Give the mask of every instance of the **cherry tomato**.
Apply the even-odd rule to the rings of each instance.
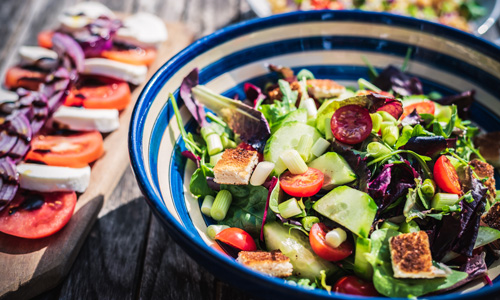
[[[408,105],[403,107],[403,113],[400,118],[401,120],[411,113],[415,110],[416,110],[418,114],[431,114],[433,115],[435,111],[435,104],[433,101],[425,100],[423,101],[411,104]]]
[[[42,47],[46,48],[51,49],[53,45],[52,42],[52,38],[54,34],[54,31],[47,30],[45,31],[41,31],[38,35],[37,37],[39,46]]]
[[[45,79],[47,75],[45,72],[18,67],[13,67],[8,69],[5,76],[5,86],[9,89],[13,90],[22,87],[26,89],[34,91],[38,90],[40,85]]]
[[[331,261],[338,261],[346,258],[353,253],[353,245],[347,240],[338,247],[334,248],[326,244],[325,237],[328,231],[330,231],[328,227],[322,223],[315,223],[312,227],[310,231],[309,238],[311,246],[313,250],[317,255],[326,260]]]
[[[101,157],[104,152],[102,135],[97,131],[84,132],[67,135],[39,135],[32,140],[31,149],[26,156],[26,160],[41,162],[48,165],[55,166],[61,166],[77,168],[84,167]]]
[[[63,228],[71,218],[75,207],[77,198],[75,192],[64,192],[42,193],[20,190],[9,206],[0,213],[0,232],[19,237],[31,239],[42,238],[53,234]]]
[[[295,197],[309,197],[315,195],[321,188],[323,184],[324,180],[324,174],[320,171],[316,169],[312,168],[308,168],[306,172],[302,174],[293,174],[287,171],[280,176],[280,187],[288,194]]]
[[[257,150],[250,145],[246,143],[242,142],[237,146],[237,148],[241,148],[246,150],[257,151]],[[258,156],[259,162],[263,161],[263,154],[259,152],[258,151]]]
[[[345,276],[338,280],[335,284],[333,288],[335,292],[353,295],[368,296],[380,296],[372,283],[362,280],[355,276]]]
[[[157,55],[157,51],[154,49],[145,49],[141,48],[125,49],[120,49],[114,48],[110,50],[104,50],[100,55],[105,58],[117,61],[135,65],[151,65],[154,61]]]
[[[226,244],[236,248],[243,251],[253,251],[257,250],[256,244],[250,234],[239,228],[227,228],[218,233],[215,237],[215,239]]]
[[[441,188],[444,192],[456,194],[461,194],[462,191],[459,179],[456,170],[452,164],[446,156],[442,155],[437,160],[434,166],[433,171],[434,175],[434,179],[439,188]]]
[[[344,143],[351,144],[356,144],[361,142],[367,138],[370,134],[373,126],[369,111],[365,108],[357,105],[346,105],[336,110],[331,119],[331,129],[335,138]]]
[[[126,82],[103,77],[95,77],[91,79],[86,77],[75,86],[72,89],[66,99],[64,105],[67,106],[82,106],[86,108],[107,109],[116,109],[121,110],[127,107],[131,100],[131,94],[129,86]]]
[[[388,97],[393,98],[395,96],[390,93],[383,91],[377,92],[370,90],[361,90],[356,93],[357,96],[364,95],[373,94],[377,94]]]

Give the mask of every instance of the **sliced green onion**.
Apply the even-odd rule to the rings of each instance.
[[[434,181],[432,179],[428,178],[423,183],[421,189],[422,194],[428,199],[432,198],[433,197],[435,193],[436,185]]]
[[[201,212],[205,215],[209,217],[211,217],[210,212],[215,198],[213,196],[209,195],[208,195],[204,197],[201,208]]]
[[[211,225],[207,227],[207,235],[213,240],[214,240],[216,235],[220,232],[231,227],[227,226],[228,225]]]
[[[301,223],[306,231],[310,231],[313,225],[320,222],[319,218],[314,216],[306,216],[308,217],[304,217],[301,219]]]
[[[409,233],[421,231],[418,225],[415,221],[411,220],[413,221],[407,222],[409,223],[403,222],[399,227],[399,231],[403,233]]]
[[[224,149],[232,148],[236,148],[238,145],[233,141],[226,136],[222,136],[220,137],[222,145]]]
[[[459,196],[457,194],[445,193],[436,193],[433,198],[431,204],[432,209],[441,210],[446,206],[452,206],[456,204],[459,200]]]
[[[306,164],[298,152],[294,149],[288,149],[290,150],[285,150],[280,156],[281,159],[284,163],[289,171],[293,174],[301,174],[305,173],[308,169],[308,168]]]
[[[209,155],[214,155],[222,151],[223,149],[221,138],[216,134],[211,134],[206,138],[206,142],[208,150]]]
[[[392,146],[396,143],[399,137],[399,131],[398,127],[393,125],[394,126],[389,126],[385,128],[382,132],[382,140],[389,145]]]
[[[326,244],[334,248],[338,248],[347,238],[347,235],[345,231],[341,228],[335,228],[327,233],[325,236],[325,240]]]
[[[382,121],[381,125],[380,126],[380,132],[383,133],[384,129],[390,126],[395,126],[395,124],[393,122],[389,121]]]
[[[303,79],[301,78],[305,78],[307,80],[311,79],[315,79],[315,78],[312,72],[306,69],[301,69],[297,75],[297,78],[299,81]]]
[[[213,166],[215,166],[220,159],[221,159],[223,152],[220,152],[220,153],[210,156],[210,164]]]
[[[201,128],[200,132],[204,140],[206,140],[208,136],[215,133],[215,132],[211,127],[207,126]]]
[[[328,148],[331,144],[330,142],[320,137],[314,144],[311,149],[312,154],[317,157],[321,156]]]
[[[360,89],[363,90],[367,89],[372,91],[375,92],[381,92],[382,90],[370,82],[364,79],[365,78],[361,78],[359,79],[358,80],[358,84]]]
[[[386,155],[390,153],[391,153],[391,149],[390,149],[381,143],[377,142],[372,142],[368,144],[367,149],[368,154],[373,157],[376,158]]]
[[[299,205],[296,199],[292,198],[288,200],[283,202],[278,205],[278,209],[280,214],[283,218],[290,218],[294,216],[298,215],[302,213],[302,210]]]
[[[312,152],[311,152],[313,144],[313,140],[312,136],[308,134],[305,134],[301,136],[297,147],[297,151],[304,161],[307,162],[312,158]]]
[[[212,207],[210,211],[210,214],[213,219],[218,221],[222,221],[225,217],[229,209],[230,205],[232,201],[232,196],[230,192],[226,190],[222,190],[217,193],[217,194],[213,203]]]
[[[278,177],[286,170],[287,170],[287,167],[281,158],[278,158],[278,159],[275,164],[274,171],[273,169],[273,174]]]
[[[271,162],[265,161],[261,161],[263,162],[259,162],[254,171],[252,175],[250,180],[250,184],[254,186],[259,186],[263,184],[267,179],[275,167],[275,164]]]
[[[410,136],[413,132],[413,127],[409,125],[407,125],[402,128],[402,132],[401,135],[403,136],[407,134],[410,134]]]
[[[301,106],[308,110],[307,111],[308,118],[316,118],[318,110],[317,109],[316,104],[314,100],[310,98],[308,98],[303,101],[303,106],[301,101]]]
[[[228,127],[227,123],[226,123],[221,119],[217,116],[211,112],[207,112],[206,115],[209,119],[215,122],[224,127]]]
[[[372,131],[376,133],[377,133],[380,131],[381,125],[383,121],[383,119],[381,115],[376,113],[372,113],[374,114],[370,114],[370,115],[372,122]]]
[[[400,226],[399,225],[389,221],[384,221],[381,227],[381,229],[392,229],[398,231]]]
[[[383,121],[385,121],[392,122],[393,124],[397,123],[397,120],[389,113],[385,111],[377,111],[376,113],[383,117]]]
[[[326,118],[325,121],[325,138],[328,140],[333,140],[333,134],[331,128],[331,118]]]

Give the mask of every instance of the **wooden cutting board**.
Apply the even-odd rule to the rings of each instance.
[[[78,199],[74,214],[69,223],[59,232],[49,237],[37,240],[30,240],[13,237],[0,233],[0,299],[25,299],[33,297],[56,286],[63,280],[70,269],[105,200],[109,197],[118,183],[123,173],[129,165],[128,144],[128,128],[134,104],[143,88],[144,84],[134,89],[132,93],[132,103],[120,114],[120,128],[106,137],[104,141],[105,155],[93,164],[89,188]],[[167,23],[168,39],[158,50],[158,57],[149,70],[148,79],[163,64],[174,55],[193,41],[193,33],[180,23]]]

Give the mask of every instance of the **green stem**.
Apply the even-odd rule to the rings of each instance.
[[[195,153],[196,150],[199,153],[203,152],[202,151],[194,142],[190,141],[187,137],[187,133],[184,128],[181,115],[175,99],[172,93],[170,93],[169,97],[173,107],[175,116],[176,116],[176,120],[179,128],[181,132],[181,135],[186,145],[186,149],[187,147],[189,151]]]

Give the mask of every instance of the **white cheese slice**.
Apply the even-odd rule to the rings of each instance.
[[[0,104],[5,102],[9,102],[18,100],[19,97],[16,92],[8,91],[10,90],[5,90],[0,88]]]
[[[89,184],[91,170],[89,166],[81,168],[75,168],[52,166],[38,164],[22,163],[17,166],[17,171],[19,172],[20,188],[42,192],[75,191],[81,193],[85,191]]]
[[[139,46],[145,48],[157,47],[168,38],[168,33],[165,24],[161,19],[154,15],[149,13],[141,12],[128,17],[123,20],[123,27],[118,30],[114,40]]]
[[[96,2],[82,2],[75,5],[64,10],[62,14],[58,18],[58,19],[63,30],[72,32],[83,28],[94,20],[102,16],[108,17],[112,19],[116,18],[114,13],[108,8],[104,5],[100,3]]]
[[[117,109],[88,109],[76,107],[71,107],[61,106],[54,114],[49,122],[49,126],[55,126],[66,129],[81,131],[90,131],[97,130],[103,133],[111,132],[119,128],[119,114]]]
[[[146,66],[139,66],[111,60],[102,58],[90,58],[85,60],[85,65],[83,73],[84,74],[105,76],[126,81],[131,83],[135,85],[139,85],[146,80],[147,68]]]
[[[19,49],[19,54],[21,58],[21,64],[27,65],[31,65],[36,64],[40,67],[46,69],[50,69],[56,65],[58,56],[56,52],[42,47],[34,46],[21,46]],[[39,61],[43,59],[47,59],[42,63]]]

